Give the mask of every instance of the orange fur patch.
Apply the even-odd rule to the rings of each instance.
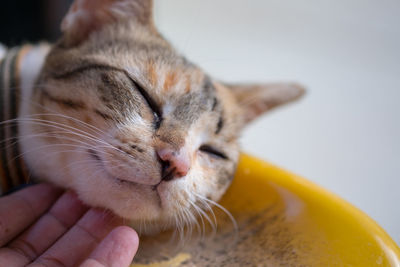
[[[154,64],[153,62],[149,62],[147,68],[148,73],[149,81],[152,86],[155,86],[157,82],[157,74],[155,70]]]
[[[191,79],[189,75],[187,75],[186,83],[185,92],[185,93],[189,93],[191,89]]]
[[[177,83],[177,74],[174,72],[169,72],[166,77],[164,83],[163,87],[164,91],[167,91]]]

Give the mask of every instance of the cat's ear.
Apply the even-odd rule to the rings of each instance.
[[[305,89],[300,85],[293,83],[272,83],[270,84],[241,84],[235,85],[229,84],[225,84],[233,93],[238,103],[244,112],[244,118],[246,124],[250,122],[262,114],[274,108],[298,99],[305,93]]]
[[[118,21],[133,20],[145,26],[154,28],[152,14],[153,0],[74,0],[67,14],[64,18],[61,25],[61,29],[64,34],[64,40],[65,45],[70,46],[77,45],[86,39],[90,33],[97,30],[110,23],[113,23]]]

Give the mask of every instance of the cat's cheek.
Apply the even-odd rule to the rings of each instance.
[[[126,155],[114,149],[111,149],[100,155],[102,162],[102,166],[107,173],[111,176],[110,179],[115,178],[126,181],[146,185],[154,185],[159,183],[161,179],[160,172],[161,167],[157,165],[157,161],[155,157],[149,153],[143,153],[140,155],[134,155],[134,157],[131,155]]]
[[[229,161],[223,161],[210,156],[204,153],[198,153],[198,164],[202,174],[200,179],[195,181],[195,186],[199,184],[201,185],[197,193],[210,200],[218,202],[231,184],[232,180],[235,170],[235,163],[237,160],[238,153],[235,154],[231,149],[230,157],[231,157]]]
[[[36,170],[35,174],[44,180],[55,184],[61,187],[71,189],[75,191],[80,199],[88,206],[103,208],[110,210],[119,216],[128,219],[144,219],[153,220],[160,217],[161,210],[158,196],[151,186],[139,185],[125,185],[120,183],[101,169],[98,163],[88,159],[87,151],[83,150],[79,150],[67,153],[59,153],[59,151],[53,151],[47,149],[31,154],[27,153],[27,160],[32,168]],[[34,142],[26,142],[25,149],[33,149],[47,145],[39,139]],[[47,160],[37,160],[38,158],[43,159],[47,158]]]
[[[78,181],[75,185],[75,190],[82,201],[86,204],[90,206],[108,209],[124,219],[133,220],[141,219],[146,220],[153,220],[159,217],[161,211],[158,197],[149,186],[140,185],[132,186],[128,186],[120,185],[111,180],[107,177],[101,175],[97,175],[96,179],[85,180]]]
[[[189,210],[198,197],[199,196],[203,197],[209,193],[212,189],[207,184],[204,180],[204,173],[196,168],[198,166],[192,166],[191,170],[187,176],[167,182],[163,182],[157,187],[157,191],[159,195],[164,218],[160,219],[165,219],[173,217],[182,212],[182,210]]]
[[[29,176],[37,182],[47,182],[52,183],[62,188],[71,188],[73,183],[73,177],[69,171],[69,166],[71,162],[68,159],[69,153],[65,151],[59,146],[53,144],[49,144],[45,139],[39,138],[40,134],[35,133],[32,129],[31,125],[22,125],[20,134],[21,134],[19,139],[23,158],[29,170]],[[34,136],[31,138],[23,138],[26,136]]]

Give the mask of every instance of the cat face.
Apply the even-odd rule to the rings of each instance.
[[[24,126],[27,132],[37,137],[21,142],[24,150],[35,149],[35,154],[29,153],[24,157],[36,176],[76,191],[81,199],[89,205],[106,208],[127,219],[141,232],[152,232],[164,227],[178,226],[194,220],[199,208],[205,208],[210,201],[218,201],[229,185],[233,177],[239,154],[237,139],[243,126],[265,111],[296,98],[302,94],[302,89],[295,85],[283,84],[240,86],[229,86],[218,82],[176,52],[166,40],[155,30],[151,17],[152,2],[148,0],[104,0],[100,1],[78,0],[72,6],[63,23],[64,37],[51,49],[34,90],[30,112],[38,121]]]

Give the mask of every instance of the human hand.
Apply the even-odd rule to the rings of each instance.
[[[34,267],[73,266],[90,267],[129,266],[138,248],[138,237],[135,231],[129,227],[122,226],[122,220],[108,212],[85,207],[72,192],[64,192],[46,184],[38,184],[1,198],[0,199],[0,266],[29,266]]]

